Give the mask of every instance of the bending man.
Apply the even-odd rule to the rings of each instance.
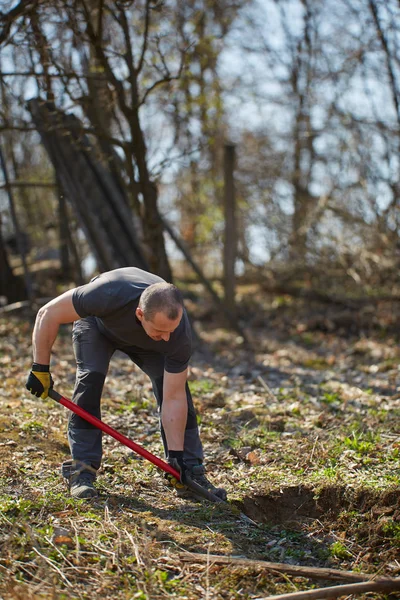
[[[192,479],[221,498],[226,499],[226,490],[214,487],[205,475],[202,444],[200,440],[195,411],[187,381],[187,372],[191,351],[191,328],[180,291],[157,276],[134,267],[127,267],[104,273],[92,279],[90,283],[68,291],[51,301],[39,310],[33,333],[33,365],[25,387],[36,396],[46,398],[53,382],[50,373],[51,350],[56,338],[60,324],[73,322],[72,338],[77,367],[73,401],[96,417],[101,418],[100,404],[103,387],[112,355],[117,349],[123,352],[150,377],[161,416],[160,423],[164,450],[170,464],[181,473],[181,481],[185,482],[185,473],[189,470]],[[63,463],[62,472],[69,484],[71,495],[78,498],[90,498],[98,494],[94,484],[102,456],[102,432],[77,415],[71,414],[68,426],[68,437],[72,458]],[[183,496],[189,489],[182,488],[178,493]]]

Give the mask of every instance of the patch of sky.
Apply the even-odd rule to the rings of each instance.
[[[247,228],[246,235],[246,239],[248,246],[250,259],[253,264],[261,266],[270,259],[272,251],[278,248],[281,242],[278,238],[277,232],[267,227],[263,224],[254,223]]]
[[[328,117],[328,111],[327,107],[320,105],[314,105],[311,114],[311,121],[313,130],[316,131],[320,130],[324,127]]]
[[[283,213],[287,215],[291,215],[294,213],[293,194],[293,187],[290,183],[283,179],[277,179],[274,184],[273,188],[272,195],[279,206]]]
[[[149,169],[151,173],[155,175],[159,174],[161,166],[178,154],[178,149],[174,147],[173,131],[164,115],[155,104],[149,103],[141,109],[143,115],[144,133],[147,144]]]
[[[310,192],[314,197],[318,198],[325,195],[329,195],[332,185],[332,178],[327,171],[326,164],[322,161],[314,161],[312,168],[312,174],[311,181],[309,187]]]
[[[317,229],[319,236],[317,243],[320,248],[332,246],[335,250],[338,246],[338,240],[340,240],[340,249],[347,249],[351,252],[353,252],[359,248],[365,243],[365,239],[363,239],[363,233],[357,233],[357,230],[354,225],[350,226],[332,212],[328,210],[324,214],[317,225]]]
[[[353,75],[347,89],[343,91],[342,95],[338,100],[338,107],[345,112],[347,111],[355,117],[359,119],[370,119],[374,118],[374,107],[380,107],[379,112],[383,120],[394,120],[395,116],[394,108],[391,102],[388,102],[388,89],[386,85],[379,84],[378,80],[371,76],[366,79],[363,74],[355,72]]]
[[[393,202],[394,197],[393,188],[383,181],[377,181],[372,190],[371,191],[371,195],[373,194],[376,198],[377,207],[379,212],[381,213],[387,209],[389,205]]]

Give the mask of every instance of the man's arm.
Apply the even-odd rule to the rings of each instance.
[[[187,369],[180,373],[169,373],[164,370],[164,377],[163,398],[161,418],[167,441],[169,451],[183,451],[184,443],[184,438],[188,412],[186,391],[185,386],[187,378]]]
[[[38,312],[33,333],[33,362],[49,366],[51,350],[58,333],[60,324],[70,323],[81,318],[74,309],[72,301],[72,297],[74,290],[69,290],[51,301],[41,308]]]

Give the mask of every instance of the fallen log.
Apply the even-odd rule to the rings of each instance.
[[[376,579],[376,575],[365,574],[328,568],[323,568],[307,566],[291,565],[284,563],[277,563],[266,561],[254,560],[238,557],[218,555],[210,555],[185,552],[179,554],[180,559],[186,562],[198,562],[212,564],[217,564],[240,565],[248,568],[261,569],[314,579],[362,582],[367,582]],[[380,577],[378,581],[385,582],[392,582],[398,580],[391,578],[384,578]]]

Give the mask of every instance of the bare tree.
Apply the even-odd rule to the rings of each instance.
[[[47,99],[54,97],[56,104],[68,95],[74,106],[86,116],[91,132],[101,140],[102,158],[113,171],[118,173],[119,183],[130,191],[131,205],[142,220],[145,244],[150,268],[168,279],[172,277],[164,245],[162,222],[159,215],[157,187],[151,176],[148,160],[148,153],[141,113],[152,94],[179,76],[182,70],[184,50],[170,42],[165,46],[166,37],[162,40],[158,32],[160,20],[164,18],[148,1],[138,3],[102,2],[98,3],[81,0],[54,5],[38,4],[30,14],[30,27],[24,32],[28,37],[28,47],[37,51],[33,59],[33,75],[38,66],[42,73],[37,82],[44,81],[42,89]],[[45,32],[40,23],[44,18],[52,24]],[[115,144],[124,154],[115,155]],[[107,19],[107,36],[103,23]],[[65,45],[57,42],[64,39]]]
[[[148,1],[91,0],[41,1],[11,14],[6,37],[7,65],[14,64],[14,74],[5,79],[12,103],[13,121],[6,124],[16,135],[29,139],[31,124],[24,108],[27,83],[37,82],[41,99],[47,100],[52,92],[56,108],[74,113],[82,123],[82,133],[97,141],[99,162],[113,173],[142,225],[143,237],[151,268],[169,278],[170,270],[163,240],[159,193],[168,187],[161,182],[163,173],[173,164],[174,168],[161,210],[168,219],[169,213],[180,223],[182,236],[200,264],[217,265],[222,249],[222,147],[228,136],[236,141],[238,159],[237,186],[240,251],[246,267],[257,255],[257,262],[299,260],[307,267],[323,259],[349,267],[350,259],[366,273],[373,271],[371,261],[382,255],[395,257],[399,240],[399,90],[400,6],[397,0],[382,3],[372,0],[225,1],[217,3],[171,0],[161,5]]]
[[[379,34],[368,0],[322,0],[318,2],[299,1],[294,3],[267,2],[264,22],[260,17],[261,3],[251,3],[236,24],[235,39],[240,39],[242,72],[238,71],[228,95],[237,99],[237,89],[243,90],[240,97],[249,112],[258,110],[266,116],[257,126],[257,139],[264,139],[267,150],[263,176],[258,170],[258,185],[250,169],[258,169],[258,158],[245,155],[255,148],[242,117],[243,140],[246,145],[243,159],[239,158],[238,178],[241,194],[246,197],[247,227],[254,230],[256,222],[259,241],[266,239],[265,255],[286,260],[290,254],[304,264],[312,264],[323,259],[340,260],[341,252],[359,262],[374,246],[378,252],[396,253],[398,217],[393,204],[398,196],[398,121],[395,96],[398,77],[399,7],[397,2],[374,3],[381,30]],[[240,110],[233,125],[239,130]],[[288,230],[289,218],[293,226]]]

